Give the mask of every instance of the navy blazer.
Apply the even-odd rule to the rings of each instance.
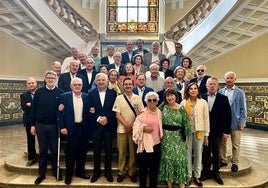
[[[142,96],[142,101],[145,108],[147,105],[145,101],[144,102],[145,96],[146,94],[151,91],[153,92],[154,90],[152,88],[145,86],[145,89]],[[133,93],[137,95],[139,95],[138,92],[138,86],[135,86],[133,89]]]
[[[26,103],[32,103],[32,98],[31,93],[32,92],[29,91],[25,92],[20,95],[21,103],[21,108],[23,111],[23,122],[24,126],[26,126],[30,125],[30,117],[31,107],[27,106]]]
[[[102,57],[101,60],[101,64],[109,65],[110,64],[108,58],[108,56],[104,56],[106,57]]]
[[[90,83],[89,83],[87,74],[87,70],[85,69],[83,69],[79,71],[78,74],[82,75],[85,79],[85,81],[87,85],[88,91],[85,93],[88,93],[89,92],[91,88],[93,83],[94,83],[95,77],[98,72],[94,70],[92,72],[92,78]]]
[[[206,93],[207,93],[207,89],[206,84],[208,78],[210,78],[210,76],[205,75],[201,82],[199,86],[199,90],[201,94]],[[193,83],[197,83],[197,77],[196,77],[192,79],[191,78],[190,83],[195,82]]]
[[[119,76],[124,75],[125,71],[124,70],[124,65],[121,63],[119,67]],[[109,65],[108,66],[108,70],[113,69],[115,69],[115,64],[114,63]]]
[[[74,113],[73,99],[73,95],[72,91],[68,91],[70,92],[66,92],[60,95],[60,101],[59,103],[64,105],[64,111],[62,112],[58,111],[57,114],[58,122],[60,129],[67,128],[68,132],[67,138],[70,138],[71,134],[72,135],[75,124]],[[89,135],[89,125],[88,120],[89,113],[88,96],[87,94],[82,92],[83,110],[82,119],[82,123],[81,121],[84,130],[83,132],[86,137],[90,136]]]
[[[143,51],[143,55],[146,55],[144,54],[149,53],[149,51],[145,49],[141,50]],[[136,54],[139,54],[139,52],[137,48],[136,50],[134,50],[135,55]]]
[[[231,110],[229,102],[227,97],[226,96],[219,93],[217,93],[216,96],[214,103],[210,112],[209,111],[210,126],[210,130],[209,137],[214,138],[220,138],[224,135],[222,134],[230,134],[231,128]],[[208,94],[206,93],[204,94],[202,94],[202,98],[207,101],[208,101]]]
[[[121,54],[122,56],[122,58],[121,63],[124,64],[129,63],[127,62],[134,64],[134,59],[133,58],[135,55],[136,54],[134,50],[132,53],[131,59],[129,59],[128,51],[126,51]]]
[[[63,73],[59,76],[58,83],[58,87],[64,91],[65,92],[71,91],[70,85],[71,81],[71,79],[70,72],[66,72],[68,73]],[[82,93],[83,92],[88,93],[88,89],[85,77],[79,74],[77,74],[76,77],[81,78],[83,83]]]
[[[117,121],[115,116],[115,112],[112,111],[115,99],[116,99],[117,95],[116,90],[107,88],[106,91],[104,102],[104,105],[102,106],[99,94],[99,92],[98,88],[94,88],[89,94],[89,108],[94,108],[95,110],[95,112],[94,113],[90,113],[89,118],[90,122],[92,126],[91,127],[92,130],[96,130],[99,126],[103,126],[97,122],[97,120],[99,116],[103,116],[107,117],[108,122],[109,123],[103,127],[105,127],[105,131],[110,131],[114,132],[116,130],[117,126]]]

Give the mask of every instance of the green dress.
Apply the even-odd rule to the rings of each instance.
[[[159,171],[158,180],[161,183],[168,181],[172,182],[176,184],[182,183],[186,184],[188,182],[187,153],[187,148],[186,143],[183,139],[181,135],[181,130],[172,131],[163,129],[163,136],[161,142],[161,152],[160,167]],[[185,126],[184,133],[185,135],[189,135],[190,133],[189,121],[184,106],[179,109],[172,109],[165,105],[162,112],[162,122],[164,126],[164,124],[176,126]]]

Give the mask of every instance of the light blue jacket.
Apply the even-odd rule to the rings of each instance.
[[[234,89],[233,98],[232,96],[232,101],[230,101],[230,103],[232,115],[231,130],[238,130],[239,128],[239,126],[246,126],[247,114],[246,105],[246,101],[245,94],[242,90],[235,86]],[[225,95],[225,92],[226,88],[223,88],[219,90],[219,93]]]

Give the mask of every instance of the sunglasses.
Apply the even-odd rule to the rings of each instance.
[[[152,102],[157,102],[157,99],[148,99],[147,101],[151,103]]]
[[[204,70],[200,69],[198,70],[196,71],[198,72],[204,72]]]

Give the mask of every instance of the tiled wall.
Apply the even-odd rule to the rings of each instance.
[[[237,83],[236,85],[242,89],[246,93],[247,103],[247,109],[248,113],[247,126],[260,129],[268,130],[268,83],[266,82],[264,83]],[[0,126],[21,123],[22,121],[22,113],[20,105],[20,94],[26,90],[26,81],[6,80],[0,80]],[[41,82],[38,84],[40,85],[43,83]]]

